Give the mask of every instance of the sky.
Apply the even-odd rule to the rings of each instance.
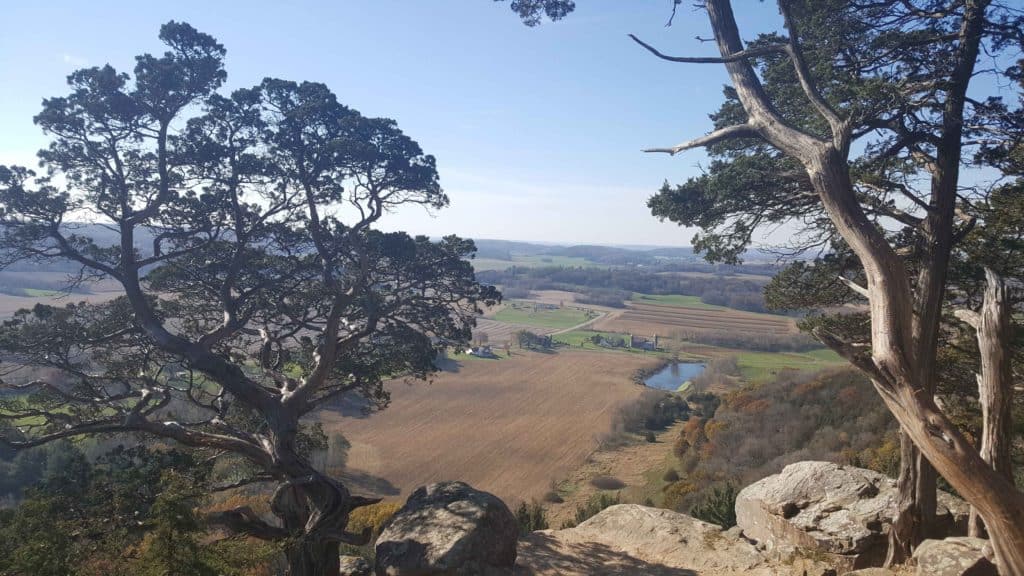
[[[428,153],[436,156],[442,184],[451,199],[451,206],[434,214],[415,207],[390,215],[380,228],[437,236],[454,233],[465,237],[573,243],[688,246],[694,231],[652,217],[645,202],[666,180],[677,183],[697,174],[708,159],[698,150],[674,157],[640,152],[645,147],[672,145],[707,132],[728,78],[720,65],[686,65],[660,61],[626,38],[631,32],[671,54],[714,55],[714,45],[697,40],[712,36],[705,14],[684,1],[671,27],[666,27],[672,0],[579,0],[576,12],[561,22],[526,28],[505,2],[470,0],[177,1],[153,2],[52,0],[47,2],[17,2],[6,7],[0,47],[0,164],[35,165],[34,153],[48,141],[32,121],[43,98],[67,93],[65,77],[77,68],[108,64],[130,73],[136,54],[163,52],[157,34],[161,24],[170,20],[186,21],[226,45],[227,90],[255,85],[265,77],[325,82],[341,102],[368,116],[390,117]],[[736,4],[738,21],[745,39],[782,24],[773,3],[740,0]]]

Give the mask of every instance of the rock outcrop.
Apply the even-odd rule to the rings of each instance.
[[[987,540],[968,537],[953,537],[942,540],[924,540],[912,555],[917,563],[917,576],[998,576],[998,572],[993,562],[994,554]]]
[[[887,549],[887,537],[896,498],[895,481],[873,471],[826,462],[805,461],[789,465],[780,473],[763,479],[745,488],[738,494],[736,504],[737,522],[747,536],[761,543],[769,550],[779,547],[795,547],[827,553],[838,568],[849,570],[882,565]],[[956,533],[964,528],[968,509],[965,503],[945,493],[939,493],[939,514],[943,524],[949,532]]]
[[[403,507],[393,516],[376,541],[375,573],[379,576],[427,575],[457,576],[498,576],[511,575],[515,563],[518,528],[513,514],[501,500],[489,493],[476,490],[463,482],[442,482],[422,487],[413,492]]]
[[[760,552],[736,530],[724,531],[719,527],[677,512],[631,504],[611,506],[573,529],[535,531],[521,539],[516,567],[516,575],[543,576],[589,576],[639,574],[654,576],[733,575],[754,576],[795,575],[821,576],[835,573],[825,564],[797,555],[786,558],[784,562],[774,562]]]
[[[373,570],[369,562],[364,558],[356,556],[348,556],[344,555],[340,557],[340,568],[339,572],[340,576],[372,576]]]

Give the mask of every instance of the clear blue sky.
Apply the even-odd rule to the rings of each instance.
[[[163,50],[156,37],[160,24],[171,19],[187,22],[219,39],[227,48],[228,88],[254,85],[266,76],[325,82],[343,102],[367,115],[391,117],[429,153],[436,155],[443,184],[453,205],[431,216],[419,209],[396,213],[382,227],[432,235],[454,233],[471,237],[582,243],[687,245],[693,232],[652,218],[644,202],[667,179],[675,183],[696,172],[705,158],[699,151],[676,157],[641,154],[642,147],[671,145],[707,131],[727,79],[721,66],[672,64],[655,59],[625,37],[632,32],[673,54],[712,54],[714,47],[694,39],[711,35],[705,14],[683,3],[671,29],[665,27],[671,0],[578,0],[577,12],[562,22],[527,29],[505,4],[486,0],[341,0],[274,2],[180,1],[162,2],[64,1],[10,3],[6,8],[0,50],[0,163],[34,164],[34,152],[47,142],[31,121],[44,97],[65,94],[65,76],[77,67],[106,64],[130,72],[135,54]],[[774,4],[743,0],[735,3],[745,38],[780,23]]]

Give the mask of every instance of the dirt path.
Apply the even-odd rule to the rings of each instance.
[[[612,313],[602,312],[601,314],[584,322],[574,326],[556,331],[551,333],[551,335],[556,335],[570,332],[583,329],[604,318],[610,315]]]

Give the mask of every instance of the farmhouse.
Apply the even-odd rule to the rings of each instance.
[[[496,357],[489,345],[482,345],[480,346],[475,346],[468,349],[466,353],[469,355],[485,358],[489,358]]]
[[[630,333],[629,338],[630,348],[642,349],[643,350],[654,351],[658,349],[658,335],[653,335],[653,341],[645,338],[635,336]]]

